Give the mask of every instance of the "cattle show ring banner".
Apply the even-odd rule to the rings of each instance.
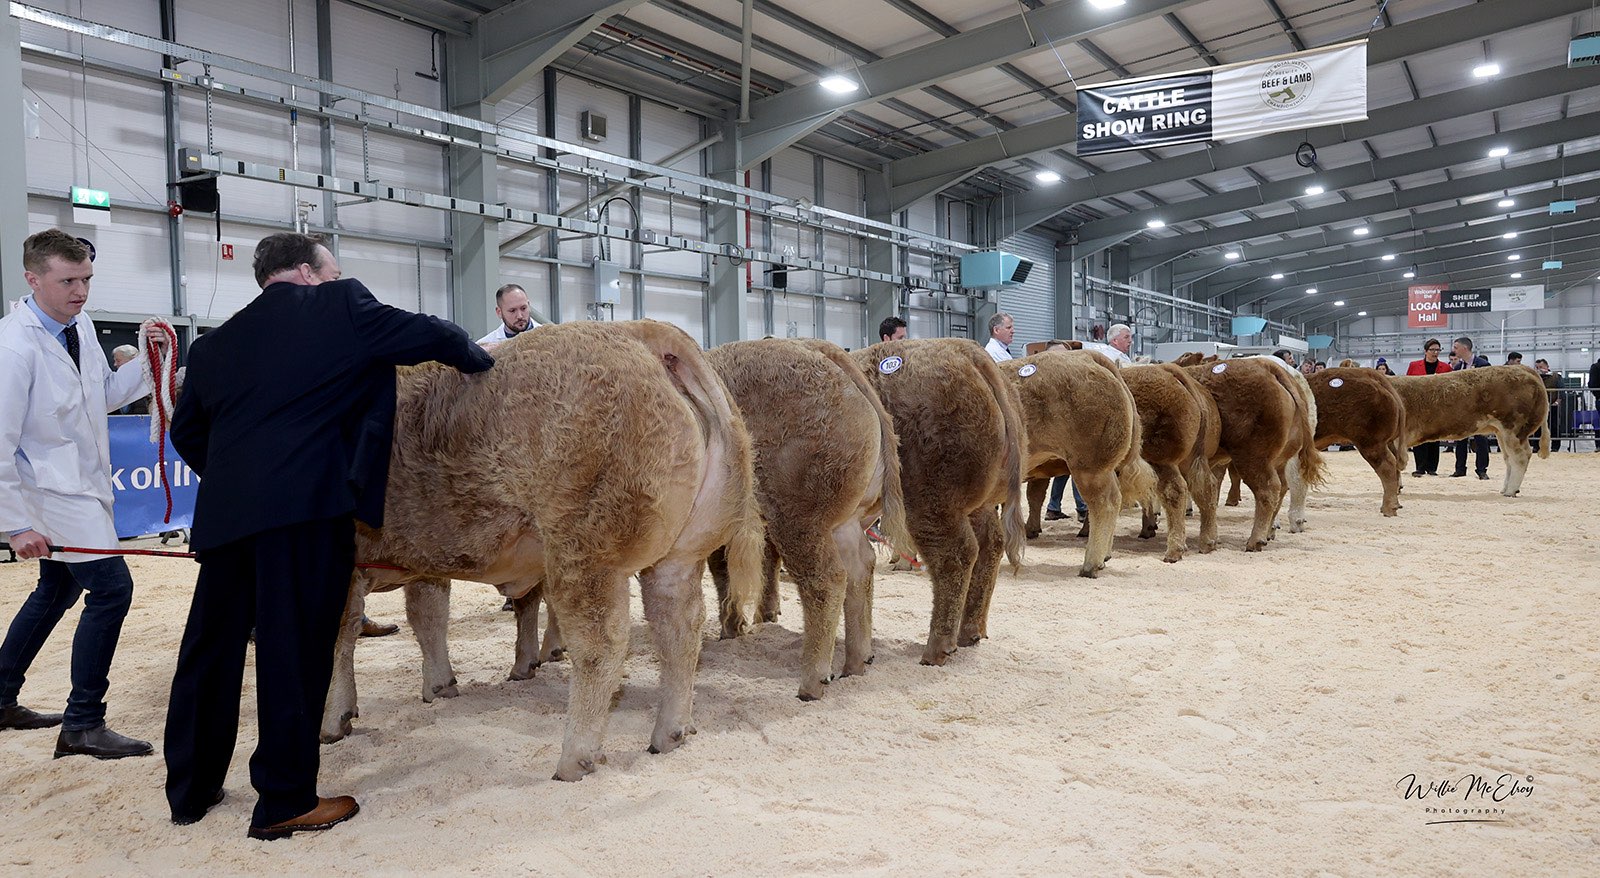
[[[1178,144],[1247,138],[1267,134],[1367,119],[1367,42],[1362,40],[1264,60],[1079,87],[1077,154],[1081,156]]]

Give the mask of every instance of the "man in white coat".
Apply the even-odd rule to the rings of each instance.
[[[32,291],[0,321],[0,516],[0,528],[21,560],[40,559],[40,579],[10,624],[0,648],[0,729],[35,729],[61,725],[54,756],[81,754],[106,759],[150,754],[151,744],[112,732],[105,724],[109,669],[133,592],[132,578],[122,557],[50,552],[51,545],[115,550],[118,546],[113,518],[107,413],[151,392],[140,358],[113,372],[102,355],[93,323],[83,313],[93,272],[88,249],[77,239],[55,228],[30,236],[24,244],[25,277]],[[42,714],[17,704],[27,669],[62,616],[82,593],[87,593],[72,647],[71,688],[64,714]]]
[[[529,297],[521,286],[514,284],[507,284],[496,290],[496,314],[501,321],[501,325],[476,341],[479,345],[490,346],[507,341],[520,333],[541,325],[531,319],[531,307]]]
[[[988,325],[991,335],[984,349],[996,363],[1014,359],[1009,350],[1009,344],[1013,341],[1015,329],[1013,317],[1005,312],[998,312],[990,318]]]

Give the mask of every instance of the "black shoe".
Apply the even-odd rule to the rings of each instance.
[[[191,825],[203,819],[211,808],[221,803],[225,798],[225,791],[219,789],[209,805],[197,813],[191,813],[181,814],[174,812],[171,819],[173,824],[181,826]]]
[[[399,626],[393,623],[387,624],[378,623],[363,615],[359,637],[382,637],[391,635],[399,631]]]
[[[1450,475],[1450,477],[1455,478],[1465,477],[1467,474],[1464,470],[1459,472],[1455,472]]]
[[[1421,477],[1427,474],[1422,471],[1415,471],[1411,473],[1412,477]]]
[[[1051,521],[1063,520],[1068,517],[1064,513],[1058,510],[1051,510],[1047,509],[1044,513],[1044,520]]]
[[[110,730],[105,724],[92,729],[76,731],[64,730],[59,734],[54,753],[55,759],[70,755],[86,755],[101,759],[114,759],[152,754],[153,748],[150,743],[125,736]]]
[[[1489,475],[1485,472],[1478,472],[1476,477],[1480,480],[1489,480]]]
[[[0,729],[15,729],[19,730],[48,728],[60,725],[63,720],[63,714],[42,714],[19,705],[14,705],[0,709]]]

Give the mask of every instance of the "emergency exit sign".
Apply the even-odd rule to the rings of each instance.
[[[111,198],[107,191],[73,186],[70,191],[75,223],[101,225],[108,224],[110,220]]]

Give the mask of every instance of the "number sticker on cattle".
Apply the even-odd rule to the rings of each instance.
[[[1218,363],[1212,367],[1211,371],[1216,374],[1219,374],[1225,371],[1227,367],[1227,363]]]
[[[898,356],[891,356],[880,361],[878,368],[881,374],[887,375],[891,374],[899,370],[903,364],[903,359]]]
[[[1335,378],[1330,380],[1329,386],[1335,388],[1341,387],[1344,383],[1343,378]]]
[[[1018,372],[1019,377],[1025,378],[1034,375],[1038,368],[1033,364],[1028,364],[1021,367]]]

